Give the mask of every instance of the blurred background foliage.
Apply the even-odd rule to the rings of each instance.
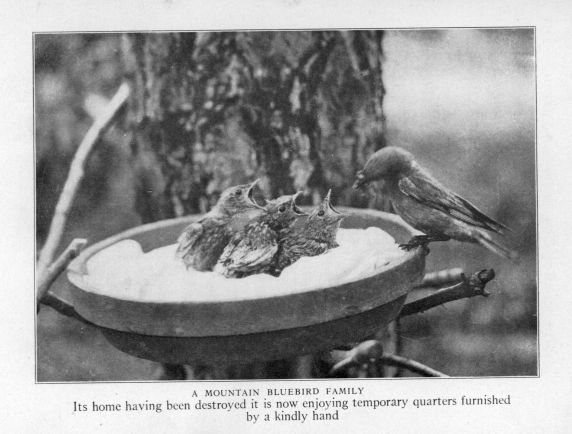
[[[313,203],[330,187],[338,205],[384,207],[384,203],[351,193],[352,176],[374,150],[386,144],[406,147],[444,183],[514,229],[509,243],[522,254],[517,264],[500,260],[479,247],[452,242],[432,244],[427,270],[462,266],[469,272],[492,266],[498,274],[489,286],[493,297],[462,301],[402,320],[403,354],[452,375],[537,375],[537,351],[534,32],[526,29],[497,30],[453,29],[373,32],[262,32],[147,35],[93,34],[35,35],[36,202],[37,245],[40,249],[75,150],[92,121],[92,117],[126,77],[135,89],[125,118],[107,133],[89,160],[86,175],[70,215],[63,246],[75,237],[84,237],[93,242],[146,221],[208,210],[224,187],[260,176],[267,196],[304,188],[306,204]],[[90,380],[145,380],[153,377],[157,364],[124,355],[109,345],[98,332],[43,308],[38,319],[38,381]],[[54,290],[65,290],[62,277]]]

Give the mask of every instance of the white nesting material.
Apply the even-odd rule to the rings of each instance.
[[[202,302],[228,301],[284,295],[343,284],[373,275],[404,254],[390,235],[375,226],[367,229],[339,229],[337,237],[339,247],[318,256],[302,258],[284,270],[278,278],[263,273],[240,279],[226,278],[212,272],[201,272],[186,268],[175,256],[176,244],[143,253],[139,244],[131,240],[122,241],[102,250],[87,262],[88,273],[85,277],[91,289],[105,295],[124,299],[159,302]]]

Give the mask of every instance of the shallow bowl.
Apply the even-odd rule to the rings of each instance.
[[[277,296],[270,293],[264,297],[231,301],[201,302],[142,302],[117,298],[102,294],[87,282],[87,261],[98,252],[122,240],[131,239],[139,242],[144,252],[174,243],[185,226],[201,216],[190,216],[179,219],[167,220],[141,226],[118,234],[86,249],[68,268],[68,278],[72,285],[69,296],[77,313],[100,328],[108,340],[120,350],[139,357],[166,363],[190,364],[197,363],[240,363],[287,358],[331,349],[337,346],[359,341],[371,335],[397,317],[408,293],[424,273],[425,257],[420,247],[408,252],[373,274],[362,279],[333,286]],[[364,228],[375,226],[385,230],[399,242],[407,241],[416,232],[397,216],[378,211],[347,208],[340,208],[347,216],[341,226],[347,228]]]

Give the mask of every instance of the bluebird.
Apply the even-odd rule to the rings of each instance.
[[[290,227],[284,230],[280,235],[280,239],[278,251],[276,257],[274,273],[279,274],[285,268],[292,264],[302,257],[307,256],[316,256],[324,253],[331,249],[338,247],[336,240],[337,232],[344,215],[334,209],[331,203],[331,191],[330,189],[320,205],[313,210],[302,226],[296,227]]]
[[[253,197],[253,189],[259,181],[259,178],[250,184],[238,185],[224,190],[214,207],[199,220],[186,227],[178,239],[178,246],[176,252],[176,257],[182,260],[186,267],[201,271],[208,271],[213,269],[224,249],[236,231],[236,221],[253,209],[265,210],[262,206],[258,205]]]
[[[389,198],[395,211],[410,225],[426,235],[414,236],[408,243],[400,245],[406,250],[435,241],[447,241],[451,239],[463,242],[478,243],[498,255],[512,260],[517,254],[494,240],[485,230],[500,234],[509,228],[489,217],[468,201],[442,185],[426,170],[415,161],[412,154],[398,147],[385,147],[373,154],[367,161],[363,170],[358,171],[353,188],[359,189],[375,181],[381,181],[381,192]]]
[[[246,225],[242,231],[235,234],[224,250],[215,268],[215,272],[225,276],[238,278],[260,273],[271,273],[275,256],[278,250],[280,232],[289,227],[301,216],[307,215],[296,206],[295,201],[301,192],[292,195],[284,196],[268,202],[265,207],[265,212]]]

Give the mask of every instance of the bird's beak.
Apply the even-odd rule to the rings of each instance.
[[[300,196],[303,192],[304,191],[299,191],[293,195],[292,200],[292,209],[297,215],[302,216],[307,216],[308,214],[304,212],[299,208],[298,207],[295,202],[298,196]]]
[[[367,184],[367,182],[363,173],[363,171],[358,171],[356,177],[356,179],[353,185],[353,189],[356,190],[361,188]]]
[[[255,201],[254,196],[254,187],[260,182],[260,178],[258,178],[251,183],[247,191],[247,196],[252,205],[256,208],[261,209],[266,209],[260,205]]]
[[[326,205],[327,205],[331,211],[338,215],[342,215],[342,213],[341,213],[334,208],[331,203],[331,188],[324,199],[325,206]]]

